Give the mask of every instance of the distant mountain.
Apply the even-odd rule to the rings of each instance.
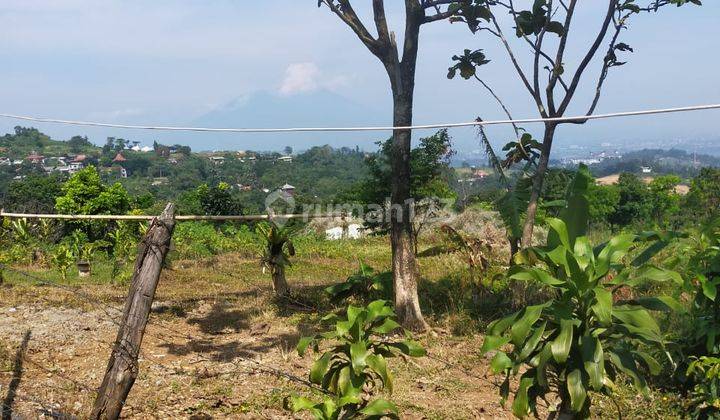
[[[262,91],[238,98],[192,121],[190,125],[213,127],[262,128],[281,127],[328,127],[370,125],[391,125],[389,104],[370,107],[362,105],[342,96],[326,90],[290,95],[281,95]],[[301,133],[276,133],[234,134],[212,133],[203,136],[193,135],[183,139],[195,150],[220,149],[250,149],[279,150],[289,145],[296,150],[306,149],[314,145],[328,144],[337,147],[358,145],[362,148],[375,149],[374,142],[385,138],[385,134],[376,132],[358,133],[337,132],[329,133],[305,132]]]

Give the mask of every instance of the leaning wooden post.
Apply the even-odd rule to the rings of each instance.
[[[128,395],[138,375],[138,357],[143,337],[165,257],[169,249],[175,222],[175,205],[169,202],[162,214],[157,218],[153,219],[147,232],[138,248],[138,254],[130,288],[125,304],[123,316],[119,326],[118,333],[109,362],[90,417],[94,419],[117,419]]]

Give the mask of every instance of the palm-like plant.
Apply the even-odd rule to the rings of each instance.
[[[505,381],[500,391],[503,400],[509,396],[509,379],[522,371],[512,407],[514,414],[520,418],[536,411],[536,401],[553,392],[559,397],[559,412],[573,418],[589,416],[591,401],[589,391],[611,393],[617,375],[621,373],[631,378],[636,388],[645,395],[649,391],[643,372],[659,373],[661,364],[650,354],[642,350],[646,347],[664,348],[664,342],[657,324],[647,309],[678,310],[679,304],[670,297],[651,298],[614,302],[613,292],[620,287],[632,287],[646,280],[664,281],[669,280],[682,284],[682,279],[675,273],[647,264],[653,253],[659,250],[660,246],[650,246],[631,262],[626,260],[631,251],[654,239],[661,239],[658,234],[622,234],[594,248],[585,235],[587,227],[587,186],[591,179],[586,171],[579,171],[571,187],[561,219],[548,219],[550,230],[546,246],[527,249],[515,257],[519,264],[510,270],[509,277],[516,280],[539,282],[553,290],[556,297],[543,304],[531,306],[489,324],[482,352],[496,351],[490,367],[496,373],[505,373]]]
[[[274,290],[277,296],[287,296],[290,291],[285,274],[285,268],[291,265],[290,257],[295,255],[295,250],[292,242],[292,238],[297,231],[297,227],[287,226],[280,226],[273,222],[268,223],[261,223],[256,226],[256,232],[264,242],[263,252],[261,256],[261,264],[264,272],[266,269],[270,271],[272,277]]]

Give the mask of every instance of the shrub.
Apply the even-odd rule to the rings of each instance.
[[[720,358],[703,356],[698,358],[692,357],[685,375],[696,383],[690,395],[689,405],[695,418],[706,419],[720,417]]]
[[[416,357],[425,355],[424,349],[418,344],[408,339],[401,341],[394,341],[387,338],[387,334],[402,328],[395,320],[395,313],[385,300],[376,300],[364,307],[348,306],[346,317],[342,319],[333,314],[324,319],[336,323],[333,330],[311,337],[303,337],[296,348],[302,357],[308,347],[312,346],[315,352],[319,352],[319,343],[325,340],[332,340],[336,342],[316,360],[311,369],[309,381],[320,386],[332,395],[319,403],[300,397],[291,397],[291,406],[294,412],[308,410],[318,419],[357,418],[379,418],[383,416],[397,418],[397,409],[394,404],[382,398],[372,399],[374,395],[383,390],[392,393],[393,377],[386,360],[401,354]]]
[[[664,348],[664,343],[658,325],[646,309],[676,309],[680,305],[670,297],[651,298],[614,302],[613,291],[620,287],[633,287],[647,280],[683,282],[678,274],[645,264],[659,247],[650,247],[629,264],[626,259],[629,253],[657,235],[618,235],[594,249],[585,235],[587,227],[587,174],[580,171],[573,182],[561,219],[547,219],[550,227],[546,246],[527,249],[517,256],[518,265],[508,272],[511,279],[542,283],[554,292],[555,298],[538,305],[533,305],[489,324],[481,352],[497,351],[491,362],[492,372],[506,374],[500,392],[504,401],[510,394],[510,378],[522,372],[512,406],[513,413],[520,418],[536,411],[536,400],[557,391],[561,416],[588,417],[591,404],[590,390],[609,394],[619,373],[631,378],[637,390],[647,396],[649,390],[644,375],[645,369],[652,374],[660,373],[660,364],[644,347]],[[512,348],[508,352],[502,350],[507,344]]]
[[[349,276],[345,282],[329,286],[325,290],[330,296],[332,300],[337,301],[343,300],[352,296],[366,299],[375,297],[390,298],[392,295],[392,272],[375,273],[373,268],[366,265],[360,260],[358,272]]]

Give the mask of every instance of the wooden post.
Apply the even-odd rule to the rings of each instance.
[[[169,202],[162,214],[153,220],[146,234],[138,248],[138,254],[130,288],[126,301],[123,315],[110,359],[90,417],[94,419],[117,419],[128,395],[138,375],[138,356],[164,260],[169,248],[175,221],[175,205]]]

